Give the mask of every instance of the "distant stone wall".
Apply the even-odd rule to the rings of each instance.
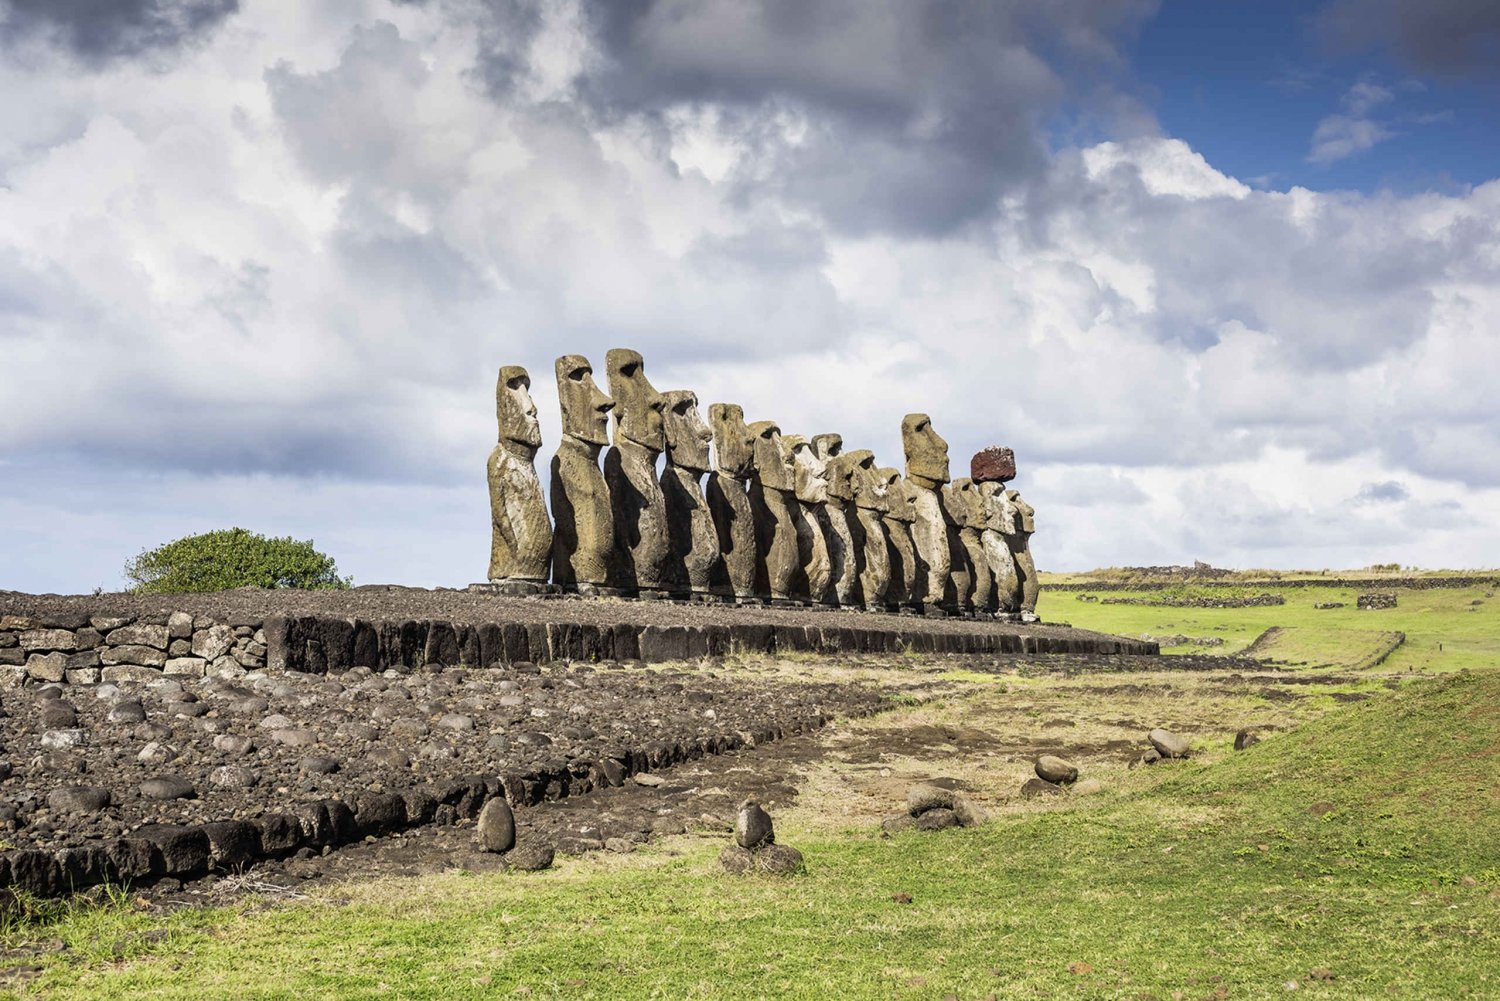
[[[1235,597],[1143,598],[1103,598],[1101,604],[1116,604],[1164,607],[1208,608],[1233,608],[1278,606],[1286,604],[1284,596],[1277,594],[1262,594],[1249,597]],[[1079,599],[1092,598],[1092,596],[1080,594]]]
[[[1356,608],[1367,610],[1381,610],[1397,608],[1398,603],[1397,594],[1390,592],[1374,592],[1357,595]]]
[[[1370,588],[1391,588],[1416,590],[1500,586],[1500,578],[1493,575],[1467,575],[1440,577],[1336,578],[1302,579],[1247,579],[1172,581],[1107,581],[1056,583],[1047,582],[1044,587],[1049,591],[1065,592],[1154,591],[1180,588],[1186,585],[1195,588],[1237,588],[1263,586],[1284,589],[1315,587],[1332,587],[1353,589]]]
[[[0,616],[0,687],[13,687],[26,681],[92,684],[102,681],[148,681],[166,675],[200,677],[229,668],[242,672],[266,667],[267,640],[259,622],[229,622],[175,611],[167,616],[132,617],[65,613],[41,617],[13,615]]]

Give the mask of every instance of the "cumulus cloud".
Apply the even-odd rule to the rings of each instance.
[[[131,553],[192,529],[232,525],[325,540],[357,578],[464,584],[480,575],[489,532],[481,469],[495,432],[489,401],[498,364],[528,364],[548,443],[559,434],[551,362],[560,353],[637,347],[658,388],[687,387],[803,434],[830,430],[900,466],[900,415],[931,412],[959,468],[984,444],[1013,445],[1044,528],[1036,547],[1043,566],[1181,562],[1431,562],[1421,552],[1500,554],[1500,536],[1475,519],[1500,488],[1500,418],[1476,373],[1500,368],[1500,181],[1443,197],[1255,190],[1133,117],[1120,49],[1149,4],[942,5],[382,3],[290,6],[246,0],[241,11],[181,50],[170,67],[117,57],[82,75],[65,52],[1,64],[0,249],[0,336],[9,393],[0,415],[0,550],[12,556],[12,586],[59,581],[49,551],[87,567],[73,587],[105,583]],[[1108,138],[1059,146],[1043,119],[1065,107],[1110,109]],[[1363,486],[1399,481],[1411,496],[1349,508]],[[742,45],[721,48],[730,23]]]
[[[0,0],[0,24],[13,39],[35,39],[62,47],[87,62],[94,63],[175,48],[209,34],[239,7],[238,0]]]

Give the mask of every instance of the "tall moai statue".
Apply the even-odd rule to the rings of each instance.
[[[536,593],[547,583],[553,533],[534,460],[542,441],[536,407],[529,393],[531,383],[527,370],[519,366],[500,367],[495,395],[499,438],[486,463],[492,518],[492,544],[488,575],[490,583],[504,585],[519,593]]]
[[[1007,537],[1021,581],[1020,615],[1023,622],[1035,622],[1040,621],[1035,611],[1039,593],[1039,583],[1029,545],[1029,540],[1035,529],[1034,509],[1022,499],[1016,490],[1007,490],[1007,496],[1016,511],[1016,532]]]
[[[816,603],[826,602],[832,581],[832,571],[823,522],[828,493],[826,463],[819,459],[810,441],[799,435],[782,436],[781,441],[784,455],[792,467],[794,480],[794,492],[797,503],[794,511],[798,544],[799,559],[810,600]]]
[[[858,570],[859,554],[851,525],[857,526],[857,514],[854,508],[852,476],[845,464],[837,461],[843,454],[843,440],[837,433],[826,433],[813,436],[812,443],[815,454],[825,464],[825,477],[828,483],[827,500],[821,515],[829,554],[832,585],[831,602],[842,607],[854,607],[858,602]]]
[[[861,595],[866,611],[885,611],[890,579],[889,546],[883,518],[888,509],[885,482],[877,475],[873,451],[857,450],[848,454],[852,469],[856,516],[860,529],[861,556],[859,577]]]
[[[661,474],[660,485],[664,497],[668,535],[668,558],[665,576],[672,594],[704,598],[710,594],[721,559],[717,532],[700,484],[701,477],[711,470],[710,447],[713,435],[700,414],[696,395],[687,389],[664,393],[667,464]]]
[[[552,560],[554,582],[565,590],[594,594],[609,589],[614,543],[614,525],[609,490],[599,466],[600,451],[608,442],[609,413],[616,403],[595,385],[591,364],[582,355],[566,355],[557,359],[555,365],[564,434],[551,464],[550,498],[554,524]]]
[[[950,565],[950,579],[946,602],[961,614],[970,614],[974,611],[973,598],[973,574],[969,555],[961,541],[959,523],[961,515],[962,501],[955,495],[954,483],[942,485],[939,491],[946,526]]]
[[[748,425],[755,436],[755,469],[750,486],[750,496],[756,531],[757,547],[757,592],[774,602],[785,603],[792,600],[792,583],[800,568],[795,525],[791,509],[795,502],[792,472],[782,459],[779,428],[773,421],[759,421]]]
[[[952,563],[950,550],[948,523],[940,492],[942,485],[949,481],[948,445],[936,432],[927,414],[915,413],[904,416],[902,424],[902,438],[906,461],[906,478],[912,486],[915,515],[913,539],[919,559],[925,564],[925,572],[919,580],[919,598],[927,614],[938,615],[953,602],[951,576]]]
[[[882,516],[888,546],[889,582],[886,594],[887,607],[894,610],[910,605],[917,585],[917,560],[912,538],[912,524],[915,519],[911,490],[898,469],[891,467],[880,467],[874,471],[885,487],[886,509]]]
[[[1014,557],[1006,538],[1016,531],[1017,513],[1008,496],[1003,482],[987,481],[977,485],[984,505],[985,527],[981,534],[981,539],[988,564],[994,579],[997,617],[1014,620],[1020,618],[1021,582]]]
[[[970,580],[969,592],[972,609],[980,615],[991,615],[995,610],[995,579],[985,552],[982,537],[986,522],[983,497],[971,477],[957,478],[951,484],[952,513],[957,526],[958,538],[965,554]]]
[[[642,356],[632,349],[609,349],[606,358],[610,392],[616,401],[614,445],[605,453],[604,474],[610,493],[614,521],[616,585],[627,592],[653,596],[664,595],[667,585],[665,575],[669,544],[665,501],[655,465],[665,448],[665,401],[646,378]]]
[[[755,437],[745,422],[742,408],[735,404],[716,403],[709,406],[709,417],[714,439],[715,468],[707,482],[705,493],[716,534],[721,558],[715,570],[713,591],[742,601],[755,600],[757,557],[754,519],[746,483],[755,471]]]

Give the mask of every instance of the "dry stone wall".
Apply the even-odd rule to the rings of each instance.
[[[78,684],[150,680],[164,676],[203,677],[214,672],[255,670],[267,666],[266,636],[259,622],[230,622],[176,611],[169,615],[140,617],[62,613],[44,617],[17,615],[0,615],[0,687],[14,687],[28,681]]]

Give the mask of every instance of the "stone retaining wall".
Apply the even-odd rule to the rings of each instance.
[[[1500,586],[1500,578],[1493,575],[1463,575],[1465,576],[1368,578],[1229,579],[1225,580],[1193,579],[1169,581],[1105,581],[1054,583],[1048,582],[1043,585],[1045,591],[1068,592],[1111,591],[1156,591],[1186,587],[1199,588],[1272,587],[1279,589],[1315,587],[1348,588],[1393,588],[1414,590]]]
[[[164,617],[90,616],[65,614],[48,617],[0,615],[0,687],[13,687],[27,680],[91,685],[103,681],[146,681],[166,675],[201,677],[224,669],[251,670],[266,667],[266,637],[259,622],[229,623],[176,611]]]

